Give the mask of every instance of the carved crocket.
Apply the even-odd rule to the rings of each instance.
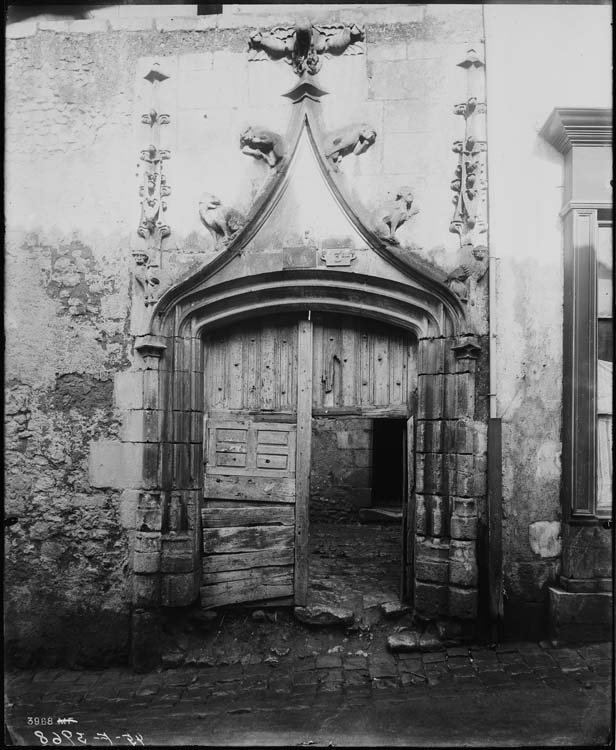
[[[379,233],[390,242],[394,244],[399,244],[398,240],[395,236],[396,231],[407,221],[413,216],[419,212],[419,209],[413,207],[414,196],[410,187],[404,186],[398,189],[395,200],[385,203],[382,209],[382,213],[381,217],[383,224],[388,227],[388,232],[385,232],[384,227]]]
[[[199,202],[199,213],[200,217],[209,230],[216,246],[221,241],[226,245],[243,228],[246,222],[245,218],[240,212],[233,208],[222,205],[221,200],[215,195],[208,193],[204,193]]]
[[[358,155],[364,153],[376,140],[376,131],[369,125],[362,123],[347,126],[332,133],[326,138],[325,145],[325,153],[327,158],[337,170],[339,163],[343,157],[351,153]]]
[[[253,156],[258,159],[263,159],[270,167],[274,167],[284,158],[285,152],[284,143],[281,136],[276,133],[263,128],[250,126],[243,131],[240,136],[240,146],[243,153]]]

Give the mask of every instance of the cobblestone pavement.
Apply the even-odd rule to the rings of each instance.
[[[554,648],[544,642],[449,648],[427,653],[349,653],[336,648],[299,659],[272,658],[252,664],[250,658],[222,666],[173,668],[140,675],[125,669],[112,668],[96,671],[51,669],[10,672],[6,677],[6,720],[15,744],[85,744],[75,735],[79,729],[89,744],[110,745],[106,738],[94,735],[107,733],[111,716],[115,734],[110,743],[129,745],[139,741],[130,731],[145,733],[155,719],[186,716],[192,719],[223,716],[232,725],[240,715],[282,707],[299,711],[311,710],[313,706],[355,705],[363,714],[384,699],[402,702],[445,692],[459,696],[492,695],[511,688],[521,694],[547,689],[553,696],[593,691],[593,701],[608,716],[612,703],[612,644],[602,644]],[[58,719],[73,719],[68,723],[58,723]],[[95,733],[97,716],[102,722]],[[140,729],[133,724],[137,716]],[[126,725],[123,733],[117,728]]]

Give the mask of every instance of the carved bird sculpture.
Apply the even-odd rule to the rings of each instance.
[[[224,206],[218,197],[209,193],[204,193],[199,202],[199,214],[201,219],[209,230],[216,246],[220,240],[226,244],[242,229],[245,224],[245,218],[240,212],[233,208]]]

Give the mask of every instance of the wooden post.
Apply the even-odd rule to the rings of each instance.
[[[402,531],[402,561],[401,584],[401,601],[413,602],[414,584],[414,554],[415,532],[415,497],[414,493],[415,483],[414,468],[415,470],[414,417],[408,417],[404,445],[405,482]]]
[[[502,587],[503,583],[502,560],[502,430],[500,418],[490,418],[488,422],[488,561],[489,599],[489,612],[491,628],[491,636],[494,641],[500,640],[503,617],[503,608]]]
[[[298,334],[297,416],[296,490],[295,539],[295,560],[294,593],[296,606],[306,605],[308,582],[308,546],[309,524],[308,508],[310,483],[312,399],[312,321],[299,321]]]

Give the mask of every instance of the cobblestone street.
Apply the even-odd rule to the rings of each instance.
[[[554,648],[545,643],[514,643],[489,647],[454,647],[426,653],[350,653],[337,646],[299,658],[276,657],[256,664],[246,657],[235,663],[209,667],[185,667],[138,675],[127,669],[80,671],[53,669],[11,672],[7,679],[7,722],[14,745],[83,744],[77,733],[91,745],[108,745],[153,744],[318,744],[456,744],[461,741],[478,746],[498,740],[502,744],[603,744],[608,740],[611,723],[612,689],[612,652],[609,644]]]

